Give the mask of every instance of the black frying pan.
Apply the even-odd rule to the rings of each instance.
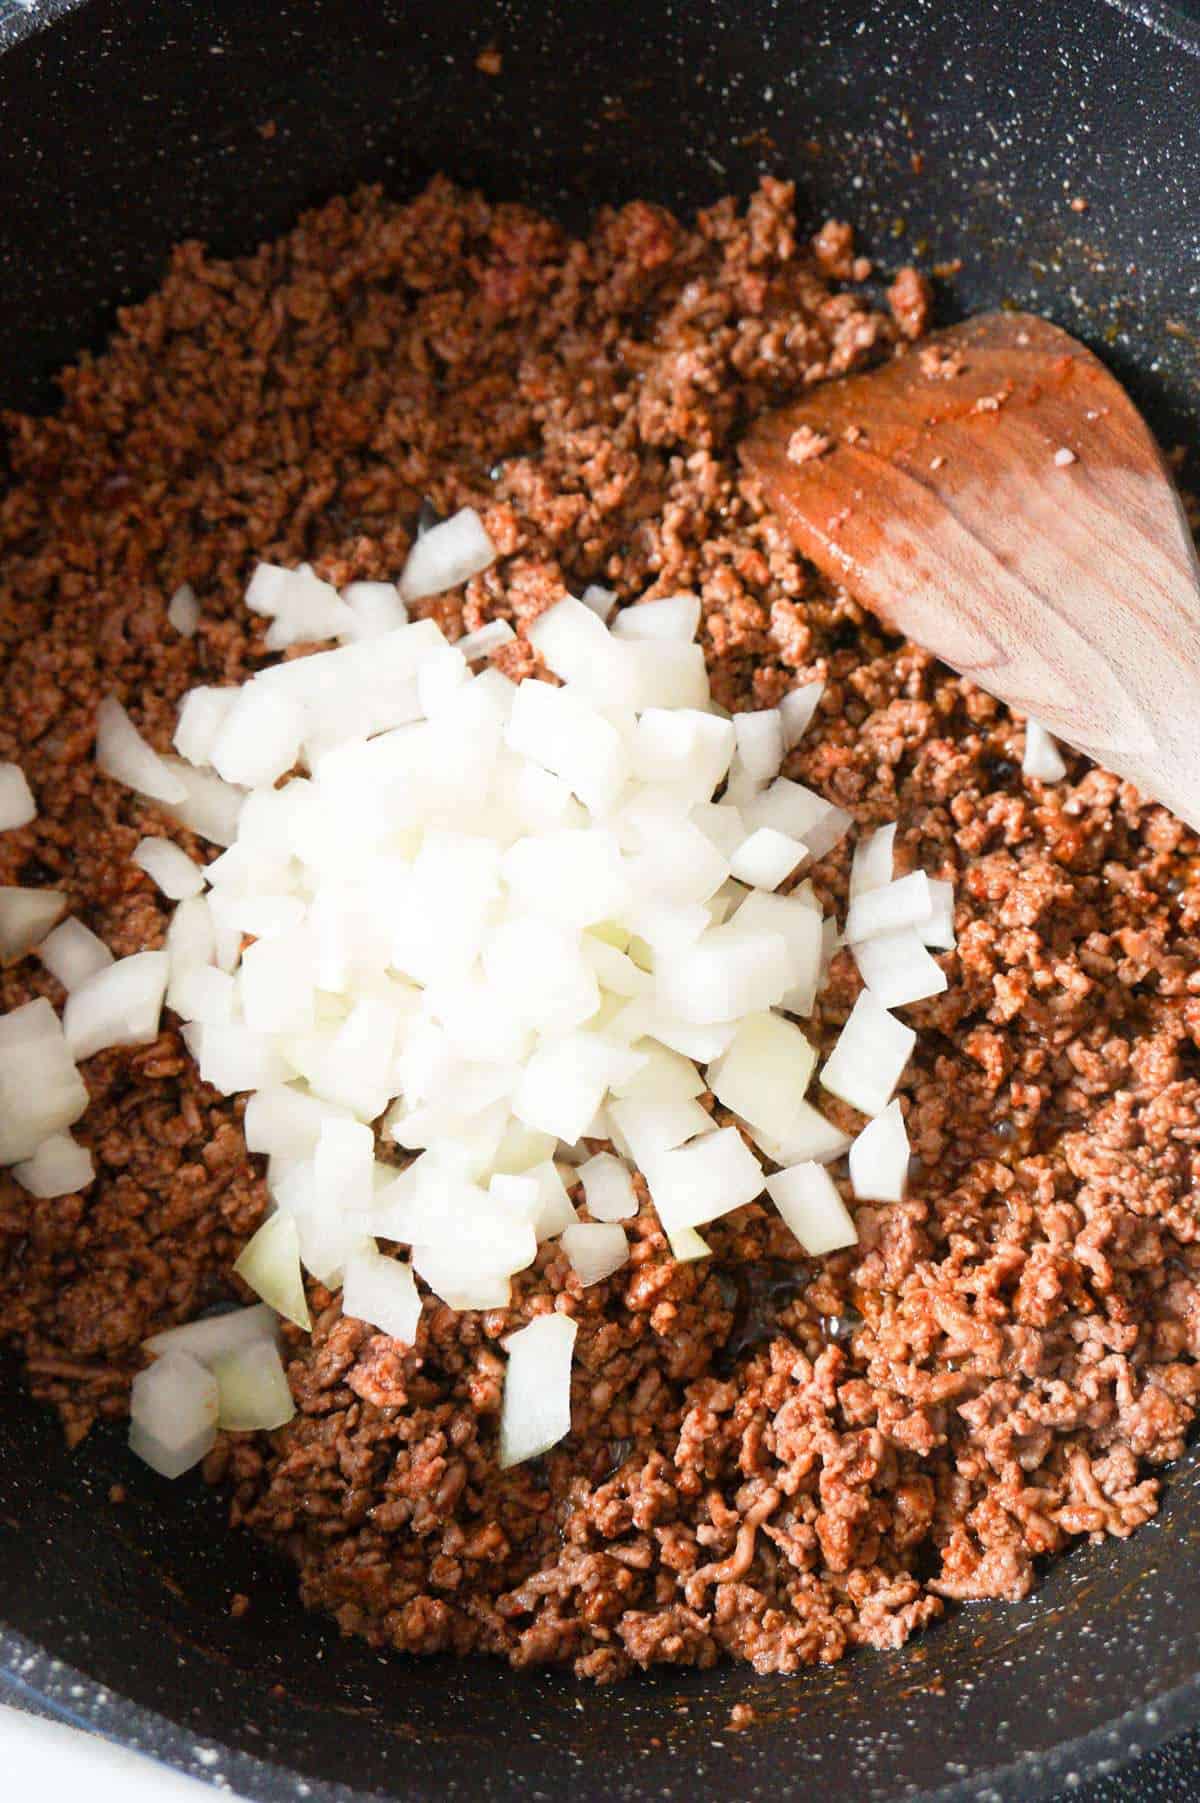
[[[0,0],[0,404],[50,405],[53,368],[106,333],[116,304],[155,285],[171,242],[195,234],[233,252],[285,227],[301,206],[372,176],[408,192],[437,169],[580,220],[595,203],[647,195],[684,208],[749,185],[762,165],[796,176],[810,221],[849,212],[880,261],[963,259],[954,308],[1014,303],[1047,313],[1108,356],[1168,443],[1200,427],[1200,8],[1079,0],[634,0],[625,5],[478,0]],[[291,1573],[250,1540],[225,1532],[223,1500],[192,1479],[170,1486],[128,1460],[119,1431],[99,1430],[70,1456],[52,1419],[23,1398],[15,1368],[0,1383],[0,1672],[67,1714],[258,1799],[347,1796],[341,1785],[408,1798],[604,1798],[820,1796],[827,1803],[915,1797],[1032,1798],[1200,1719],[1200,1473],[1191,1457],[1173,1474],[1163,1515],[1126,1544],[1081,1549],[1052,1568],[1029,1603],[966,1608],[898,1655],[867,1655],[790,1680],[752,1678],[744,1668],[652,1676],[600,1693],[556,1674],[517,1675],[491,1664],[385,1661],[297,1609]],[[749,1697],[761,1720],[748,1734],[724,1731],[732,1702]],[[474,55],[492,41],[504,51],[500,80],[476,72]],[[226,1613],[233,1591],[253,1591],[257,1605],[241,1624]],[[124,1507],[107,1501],[114,1480],[130,1489]]]

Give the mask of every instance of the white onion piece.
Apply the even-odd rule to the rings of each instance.
[[[614,1141],[636,1166],[646,1172],[658,1155],[715,1129],[715,1122],[698,1101],[691,1099],[666,1102],[612,1101],[607,1108],[608,1120]]]
[[[666,1233],[673,1258],[680,1263],[691,1262],[711,1255],[711,1247],[695,1229],[690,1227],[682,1227]]]
[[[172,974],[212,961],[214,951],[214,928],[208,900],[202,895],[186,899],[175,908],[167,932],[165,945]]]
[[[904,1196],[910,1160],[910,1145],[899,1101],[894,1099],[883,1112],[870,1121],[854,1141],[849,1150],[849,1174],[855,1197],[864,1201],[901,1202]]]
[[[946,975],[922,943],[918,931],[908,928],[892,932],[882,933],[853,946],[853,955],[865,985],[884,1008],[901,1007],[943,992],[947,987]]]
[[[31,823],[37,816],[36,804],[32,792],[21,768],[13,762],[0,763],[0,830],[11,830]]]
[[[681,1228],[700,1226],[754,1200],[762,1191],[764,1182],[761,1167],[733,1127],[702,1135],[690,1143],[657,1155],[646,1175],[652,1201],[666,1232],[674,1234]]]
[[[400,579],[399,587],[402,598],[407,603],[446,592],[485,570],[495,561],[498,551],[488,535],[479,514],[468,506],[421,535],[413,544]]]
[[[456,642],[455,648],[465,660],[472,661],[489,656],[496,650],[515,640],[516,635],[511,625],[506,620],[496,619],[465,635]]]
[[[167,1005],[185,1021],[217,1026],[231,1023],[234,1019],[237,997],[236,983],[231,975],[212,966],[197,965],[184,967],[170,978],[166,998]]]
[[[852,1136],[840,1130],[807,1101],[802,1101],[785,1134],[777,1139],[751,1126],[749,1130],[755,1141],[771,1160],[782,1167],[808,1162],[829,1163],[844,1155],[850,1148]]]
[[[556,1136],[535,1131],[518,1121],[511,1121],[507,1127],[493,1160],[492,1168],[494,1172],[504,1174],[520,1174],[553,1157],[557,1141]]]
[[[103,774],[145,796],[169,805],[178,805],[186,800],[186,791],[182,782],[169,766],[145,741],[116,697],[110,696],[100,702],[96,716],[96,766]]]
[[[854,945],[881,933],[890,933],[906,928],[917,927],[931,919],[933,905],[927,877],[919,870],[883,886],[860,894],[851,902],[846,921],[845,936],[847,943]]]
[[[649,1040],[638,1041],[636,1049],[644,1054],[644,1063],[627,1078],[610,1085],[613,1097],[647,1102],[687,1101],[703,1094],[708,1085],[691,1060]]]
[[[632,1074],[642,1063],[642,1055],[617,1045],[605,1043],[600,1036],[579,1032],[540,1045],[521,1072],[513,1099],[513,1113],[527,1125],[572,1145],[580,1138],[597,1111],[610,1084]]]
[[[698,598],[688,595],[680,595],[636,603],[619,611],[612,623],[612,633],[615,638],[634,640],[662,640],[692,642],[700,622],[701,604]]]
[[[929,878],[929,888],[932,904],[931,918],[916,929],[924,945],[936,950],[953,950],[956,944],[954,921],[954,891],[952,882]]]
[[[228,784],[211,770],[194,769],[182,760],[163,759],[184,792],[184,799],[168,807],[168,812],[182,825],[213,844],[230,847],[236,840],[240,813],[245,799],[245,791]]]
[[[205,886],[204,871],[178,846],[165,838],[147,837],[140,840],[132,855],[133,862],[145,872],[168,899],[177,901],[199,894]]]
[[[273,1339],[261,1339],[231,1348],[212,1360],[210,1368],[218,1386],[218,1427],[226,1432],[273,1431],[287,1424],[295,1415],[295,1406],[277,1345]]]
[[[742,1018],[728,1050],[708,1067],[708,1082],[717,1099],[751,1126],[779,1139],[785,1138],[795,1118],[816,1065],[816,1052],[797,1026],[767,1011]]]
[[[725,1022],[775,1006],[790,986],[792,972],[786,942],[781,932],[748,930],[735,921],[706,931],[695,943],[674,954],[665,954],[656,960],[656,996],[664,1010],[682,1020],[698,1023]]]
[[[799,840],[806,845],[813,860],[819,860],[838,842],[850,825],[850,816],[815,792],[786,778],[778,778],[765,790],[746,799],[741,805],[747,828],[769,827]]]
[[[90,1151],[73,1140],[69,1134],[61,1132],[49,1136],[39,1144],[30,1160],[17,1162],[13,1168],[14,1178],[34,1197],[46,1199],[79,1192],[94,1180],[95,1170]]]
[[[154,1334],[143,1343],[145,1350],[156,1357],[173,1351],[184,1353],[207,1366],[216,1358],[246,1345],[264,1340],[274,1342],[277,1331],[277,1316],[265,1303],[232,1309]]]
[[[238,687],[199,686],[184,696],[172,742],[182,758],[190,765],[200,768],[209,765],[213,746],[226,718],[239,698]]]
[[[732,721],[736,742],[737,776],[751,791],[763,788],[778,776],[785,750],[782,716],[777,709],[733,714]],[[741,800],[740,794],[734,794],[735,803]]]
[[[766,1180],[766,1188],[784,1220],[807,1254],[814,1257],[857,1244],[857,1231],[852,1217],[824,1166],[810,1161],[779,1172]]]
[[[736,880],[765,891],[775,891],[809,855],[807,845],[771,827],[759,827],[749,834],[730,859],[730,872]]]
[[[610,620],[618,601],[616,592],[595,584],[590,584],[584,590],[581,598],[583,603],[594,612],[607,624]]]
[[[0,1016],[0,1165],[32,1158],[42,1141],[74,1124],[88,1107],[88,1093],[71,1056],[58,1017],[47,1000],[40,998]]]
[[[630,1172],[623,1162],[609,1153],[599,1153],[589,1159],[578,1168],[578,1177],[583,1184],[588,1211],[597,1222],[618,1222],[633,1218],[638,1213],[638,1204]]]
[[[512,902],[532,915],[543,915],[579,929],[624,912],[631,902],[630,882],[613,834],[599,829],[557,831],[519,839],[503,856],[499,869]]]
[[[185,582],[178,587],[167,605],[167,621],[184,637],[193,637],[200,622],[200,606],[193,590],[189,584]]]
[[[609,1277],[629,1260],[629,1248],[625,1232],[619,1224],[596,1222],[588,1223],[578,1222],[566,1229],[562,1236],[562,1246],[582,1286],[588,1287]]]
[[[571,1361],[577,1329],[576,1322],[565,1314],[554,1313],[539,1316],[503,1342],[508,1356],[501,1413],[498,1454],[500,1469],[507,1469],[549,1450],[571,1431],[570,1393]]]
[[[886,887],[892,881],[894,864],[894,844],[897,824],[892,822],[859,839],[855,847],[851,864],[849,894],[851,902],[861,895]]]
[[[705,712],[689,708],[670,709],[651,705],[639,714],[632,745],[632,772],[640,782],[662,786],[697,803],[707,803],[729,769],[735,742],[732,724]]]
[[[445,1304],[455,1309],[508,1307],[510,1299],[510,1277],[531,1265],[536,1257],[537,1239],[531,1224],[516,1211],[504,1211],[482,1192],[475,1192],[483,1206],[468,1199],[441,1221],[436,1235],[412,1243],[412,1263],[415,1271]]]
[[[271,785],[297,762],[305,718],[298,703],[253,680],[238,691],[236,700],[224,718],[211,747],[209,761],[223,781],[246,788]]]
[[[38,958],[68,992],[72,992],[114,964],[113,954],[98,936],[76,919],[68,918],[38,946]]]
[[[328,1118],[322,1123],[313,1157],[314,1178],[320,1206],[342,1214],[366,1214],[373,1199],[374,1157],[374,1136],[370,1127],[357,1121]]]
[[[175,1479],[207,1456],[216,1441],[219,1400],[218,1380],[197,1361],[180,1352],[170,1352],[135,1377],[131,1388],[129,1444],[131,1451],[163,1477]]]
[[[629,774],[629,756],[619,733],[610,721],[571,692],[529,679],[518,686],[505,736],[511,750],[534,760],[566,782],[584,806],[601,815],[612,807]]]
[[[73,1058],[80,1062],[109,1047],[150,1045],[157,1038],[168,977],[168,954],[164,951],[140,952],[103,968],[70,992],[62,1018],[67,1043]]]
[[[1023,774],[1050,783],[1055,783],[1065,779],[1067,768],[1055,740],[1038,722],[1028,718],[1026,723],[1025,744],[1022,765]]]
[[[352,640],[361,640],[377,638],[408,623],[408,612],[395,585],[387,582],[361,581],[348,585],[341,596],[355,618],[342,636]]]
[[[5,886],[0,888],[0,961],[9,962],[21,958],[41,943],[61,919],[70,902],[65,893],[47,889]]]
[[[864,1114],[874,1116],[883,1111],[911,1055],[916,1039],[915,1033],[881,1007],[868,990],[859,997],[819,1078],[823,1087]]]
[[[728,861],[748,836],[745,825],[739,810],[727,802],[714,803],[705,801],[694,804],[690,810],[689,819]]]
[[[423,1304],[410,1265],[380,1254],[373,1244],[369,1242],[351,1253],[346,1262],[342,1293],[342,1311],[344,1316],[356,1318],[409,1347],[415,1344]]]
[[[782,698],[779,707],[782,724],[785,749],[789,750],[799,743],[814,718],[826,686],[823,679],[818,679],[792,690]]]
[[[788,983],[779,1004],[788,1011],[806,1017],[812,1014],[821,974],[822,928],[820,911],[798,892],[780,896],[759,891],[749,895],[736,911],[735,922],[741,930],[778,932],[785,941],[788,969]]]
[[[283,570],[282,581],[272,583],[269,608],[264,604],[255,611],[269,612],[273,616],[264,641],[268,650],[280,650],[297,643],[313,643],[331,639],[353,632],[355,621],[352,612],[333,586],[316,577],[307,563],[296,570]],[[256,591],[253,578],[246,600]]]
[[[243,1250],[234,1266],[234,1272],[274,1311],[306,1331],[312,1330],[300,1266],[299,1235],[296,1220],[290,1214],[280,1211],[266,1219]]]
[[[254,1033],[241,1022],[196,1022],[185,1027],[182,1036],[198,1066],[202,1080],[226,1096],[282,1083],[294,1074],[281,1055],[265,1036]]]

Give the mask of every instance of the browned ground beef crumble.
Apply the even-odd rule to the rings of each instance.
[[[797,238],[789,186],[766,181],[743,211],[724,200],[688,228],[648,203],[605,214],[581,243],[518,206],[493,206],[440,182],[404,207],[370,192],[330,204],[251,258],[226,264],[184,245],[160,293],[125,314],[110,351],[68,373],[58,418],[7,420],[14,480],[0,507],[1,756],[24,764],[40,803],[35,824],[0,837],[0,882],[56,883],[119,956],[162,940],[167,909],[128,855],[156,812],[94,774],[91,725],[98,696],[115,690],[161,748],[190,684],[241,680],[266,657],[241,595],[256,559],[311,560],[330,581],[396,576],[425,498],[441,513],[476,504],[502,554],[494,567],[430,609],[451,636],[499,617],[523,626],[568,589],[605,581],[622,597],[698,592],[716,696],[738,707],[772,705],[793,682],[827,678],[819,719],[786,768],[871,824],[898,817],[900,863],[955,880],[959,941],[946,994],[904,1012],[921,1034],[901,1090],[917,1171],[904,1205],[854,1207],[860,1247],[808,1262],[769,1206],[750,1206],[714,1225],[712,1261],[676,1266],[643,1193],[627,1268],[584,1292],[554,1243],[515,1284],[510,1310],[458,1315],[431,1299],[411,1351],[341,1315],[338,1300],[310,1281],[315,1333],[286,1332],[297,1418],[277,1434],[223,1437],[206,1472],[230,1492],[232,1517],[291,1553],[306,1603],[381,1646],[565,1662],[601,1681],[657,1660],[709,1665],[725,1653],[767,1672],[902,1642],[953,1598],[1021,1597],[1037,1561],[1080,1535],[1127,1534],[1156,1510],[1156,1467],[1180,1454],[1200,1388],[1200,1266],[1193,1185],[1200,1127],[1200,881],[1194,839],[1166,813],[1078,758],[1059,787],[1022,780],[1020,725],[917,648],[891,639],[801,562],[738,473],[735,441],[753,411],[921,335],[929,289],[903,271],[882,314],[850,287],[869,274],[844,225]],[[103,1053],[85,1067],[93,1105],[78,1129],[99,1170],[86,1193],[41,1203],[0,1175],[0,1330],[22,1346],[35,1395],[59,1405],[72,1440],[124,1408],[144,1337],[231,1294],[230,1265],[265,1209],[261,1168],[243,1149],[240,1108],[201,1085],[169,1018],[153,1048]],[[572,1436],[546,1457],[503,1474],[495,1462],[505,1333],[554,1306],[578,1319]],[[812,1026],[827,1050],[859,987],[843,954]],[[166,600],[185,578],[203,599],[203,625],[190,642],[166,626]],[[33,959],[3,973],[3,1007],[60,991]],[[826,908],[844,905],[849,841],[816,871]],[[498,659],[515,677],[537,668],[523,638]]]

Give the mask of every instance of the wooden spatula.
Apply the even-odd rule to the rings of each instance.
[[[741,454],[799,549],[881,619],[1200,829],[1200,569],[1177,492],[1150,432],[1121,386],[1085,347],[1043,319],[1019,313],[991,313],[936,334],[879,369],[821,387],[803,401],[756,421]]]

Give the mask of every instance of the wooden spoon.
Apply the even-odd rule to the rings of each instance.
[[[996,312],[938,333],[876,370],[822,387],[805,400],[756,421],[741,452],[800,551],[882,620],[1200,829],[1200,567],[1177,492],[1147,426],[1118,382],[1082,344],[1035,315]]]

